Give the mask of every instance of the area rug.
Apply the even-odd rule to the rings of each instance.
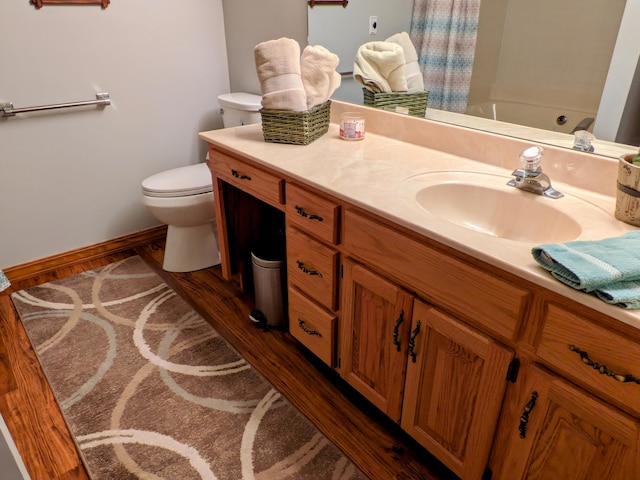
[[[235,351],[222,337],[137,256],[95,270],[13,293],[12,298],[92,479],[189,479],[250,480],[307,479],[312,480],[367,479],[362,473],[296,409]]]

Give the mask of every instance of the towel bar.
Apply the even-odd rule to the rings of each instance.
[[[96,100],[56,104],[37,106],[32,107],[14,108],[13,104],[9,102],[7,103],[0,103],[0,116],[3,117],[13,116],[19,113],[23,113],[47,110],[96,105],[97,106],[105,106],[110,105],[111,101],[108,93],[96,93]]]

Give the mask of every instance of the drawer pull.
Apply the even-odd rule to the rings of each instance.
[[[231,173],[232,176],[241,180],[251,180],[251,177],[243,174],[240,174],[237,170],[233,169],[232,168]]]
[[[637,378],[630,374],[622,374],[614,372],[604,365],[597,363],[590,359],[587,352],[582,350],[577,347],[573,345],[568,345],[569,350],[577,353],[585,364],[591,367],[596,370],[601,374],[611,377],[616,380],[622,383],[631,382],[635,383],[640,384],[640,379]]]
[[[520,438],[524,439],[526,436],[526,432],[528,424],[529,419],[529,415],[532,410],[535,406],[538,395],[538,391],[533,391],[531,398],[525,406],[520,418],[519,429],[520,434]]]
[[[398,338],[399,336],[399,328],[402,323],[404,319],[404,311],[402,308],[399,313],[399,316],[395,324],[393,332],[393,341],[394,345],[396,345],[398,353],[399,352],[401,351],[401,343]]]
[[[314,336],[322,337],[322,334],[316,330],[312,330],[306,327],[305,323],[302,319],[298,318],[298,325],[300,329],[304,332],[309,335]]]
[[[321,273],[316,270],[311,270],[307,268],[306,267],[302,261],[296,260],[297,265],[299,269],[303,271],[305,273],[311,276],[316,276],[320,278],[324,277]]]
[[[415,347],[415,340],[420,331],[421,324],[421,320],[418,320],[415,328],[411,334],[409,341],[408,348],[408,353],[411,357],[413,363],[416,363],[416,357],[417,355],[414,349]]]
[[[297,205],[295,207],[297,213],[301,216],[305,218],[307,218],[311,220],[315,220],[320,222],[324,221],[322,217],[314,214],[310,214],[306,212],[303,208]]]

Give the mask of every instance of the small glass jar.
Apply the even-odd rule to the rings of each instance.
[[[360,140],[364,139],[365,133],[365,119],[363,115],[353,112],[346,112],[341,114],[340,123],[340,138],[347,140]]]

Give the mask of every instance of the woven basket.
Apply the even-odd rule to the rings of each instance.
[[[265,109],[261,109],[262,125],[263,134],[265,142],[305,145],[310,143],[328,132],[330,113],[330,103],[332,102],[328,101],[308,110],[299,112],[293,111]]]
[[[406,92],[375,93],[363,87],[364,101],[364,105],[371,106],[385,110],[401,112],[401,109],[408,109],[408,115],[419,117],[424,117],[427,105],[428,97],[428,91],[410,93]]]

